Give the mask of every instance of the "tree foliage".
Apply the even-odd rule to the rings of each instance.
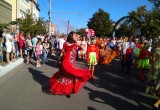
[[[7,23],[0,23],[0,32],[4,31],[2,30],[4,29],[8,29],[9,24]]]
[[[98,12],[96,12],[94,13],[92,18],[90,18],[87,25],[89,29],[90,28],[93,29],[98,37],[111,35],[112,27],[113,29],[112,20],[110,20],[110,15],[108,13],[101,9],[99,9]]]
[[[130,33],[125,35],[135,35],[135,30],[138,28],[142,29],[141,30],[141,36],[150,37],[154,37],[152,36],[156,37],[160,35],[160,10],[153,9],[149,11],[147,10],[145,6],[140,6],[142,7],[138,7],[136,11],[132,11],[127,15],[131,17],[125,21],[127,22],[122,23],[120,27],[117,31],[117,34],[115,35],[123,35],[122,31],[123,32],[124,32],[129,29],[130,31]],[[128,22],[128,24],[125,23]],[[125,25],[125,29],[124,27]]]
[[[120,25],[119,29],[117,29],[116,34],[117,37],[130,36],[131,32],[128,25],[128,22],[124,21],[126,22],[124,22],[121,24]]]
[[[40,19],[36,20],[35,24],[33,26],[34,30],[33,28],[34,32],[32,33],[39,34],[43,34],[47,33],[46,28],[44,25],[44,19],[42,18],[38,18]]]
[[[9,24],[7,23],[0,23],[0,37],[2,37],[3,30],[5,29],[9,29]]]
[[[76,30],[77,34],[84,36],[85,34],[85,28],[81,28]]]
[[[157,10],[159,10],[160,8],[160,0],[149,0],[150,2],[154,4],[154,8]]]
[[[33,34],[44,34],[48,31],[46,31],[46,27],[42,24],[44,24],[44,22],[43,18],[41,18],[34,20],[32,16],[32,14],[26,14],[25,18],[23,19],[19,18],[15,20],[17,21],[13,21],[9,24],[13,24],[11,25],[15,24],[18,25],[19,30],[24,32],[26,34],[30,33]]]

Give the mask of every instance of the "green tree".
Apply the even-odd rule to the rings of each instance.
[[[145,6],[142,6],[138,8],[136,12],[132,11],[129,15],[134,17],[133,21],[130,23],[132,23],[131,25],[135,31],[136,28],[141,28],[141,35],[147,37],[154,37],[152,36],[157,37],[159,34],[160,36],[160,10],[154,9],[153,9],[149,11],[147,11]]]
[[[119,26],[119,27],[116,32],[115,36],[119,37],[130,36],[131,35],[129,26],[127,21],[122,22]]]
[[[158,37],[160,34],[160,9],[159,11],[157,10],[153,10],[149,12],[148,13],[145,19],[146,23],[145,21],[145,26],[143,27],[144,29],[143,30],[145,31],[143,32],[146,37],[148,34],[148,37]]]
[[[25,34],[32,33],[34,33],[34,27],[33,29],[34,22],[34,18],[33,20],[32,14],[26,14],[25,19],[22,20],[22,24],[20,24],[20,30],[24,31]]]
[[[9,24],[7,23],[0,23],[0,32],[4,31],[2,30],[4,29],[8,29]]]
[[[107,36],[111,35],[111,32],[113,28],[112,21],[111,19],[110,21],[110,15],[108,13],[101,9],[99,9],[98,12],[96,12],[94,13],[92,18],[90,18],[87,25],[89,29],[90,28],[93,29],[95,32],[96,36],[100,37],[103,36]]]
[[[26,34],[30,33],[33,34],[45,34],[46,32],[46,27],[44,26],[44,22],[43,18],[40,18],[36,20],[33,19],[32,14],[26,14],[25,18],[23,19],[19,18],[15,20],[17,21],[12,21],[10,24],[12,25],[17,24],[19,28],[19,30],[24,32]]]
[[[138,7],[136,11],[132,11],[128,14],[129,18],[129,19],[125,20],[127,21],[125,22],[121,24],[119,29],[117,30],[117,34],[116,34],[117,36],[122,35],[123,35],[122,32],[124,32],[124,34],[129,35],[133,35],[135,34],[135,30],[138,28],[142,29],[141,30],[141,36],[150,37],[158,37],[160,34],[160,10],[158,10],[154,8],[153,9],[148,11],[145,6],[140,6],[142,7]],[[128,27],[130,31],[129,33],[125,32],[128,31],[127,27]],[[126,23],[127,22],[127,25]],[[120,35],[117,35],[118,34]]]
[[[33,30],[34,32],[32,33],[37,34],[46,34],[47,32],[46,28],[44,24],[44,18],[38,18],[40,19],[36,20],[34,25],[33,26]]]
[[[85,28],[79,28],[81,29],[77,29],[76,32],[80,35],[84,36],[85,34]]]
[[[138,28],[142,28],[140,29],[143,30],[143,28],[145,25],[145,20],[147,13],[146,6],[140,6],[142,7],[138,7],[137,10],[138,11],[133,11],[129,13],[130,18],[131,16],[130,20],[131,22],[130,23],[131,31],[134,32],[136,32],[134,31]]]
[[[154,8],[157,10],[159,10],[160,8],[160,0],[149,0],[150,2],[154,4]]]

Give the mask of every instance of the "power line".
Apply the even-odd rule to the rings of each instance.
[[[47,12],[43,10],[43,12],[47,14],[48,16],[48,13]]]
[[[64,9],[66,9],[72,11],[74,10],[63,6],[60,6],[53,4],[55,8],[56,7],[60,8],[60,7]]]
[[[48,15],[48,11],[47,13],[43,8],[45,7],[42,7],[42,5],[43,3],[41,2],[41,10],[47,15]],[[40,0],[38,1],[43,1],[44,0]]]
[[[59,14],[72,14],[83,15],[80,13],[68,12],[52,12],[50,13]]]
[[[49,10],[47,6],[43,0],[41,0],[47,9]]]
[[[94,9],[97,4],[98,6],[97,1],[99,4],[101,2],[98,2],[98,0],[97,0],[91,4],[87,7],[86,7],[82,13],[87,13],[87,12],[91,11],[91,9],[93,10]],[[78,18],[77,22],[73,23],[76,24],[77,24],[78,21],[85,19],[81,17],[84,15],[82,14],[83,15],[79,18]],[[90,8],[91,6],[92,8]]]

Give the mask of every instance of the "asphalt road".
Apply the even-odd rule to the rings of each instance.
[[[138,69],[132,67],[131,74],[121,73],[121,67],[120,62],[116,59],[109,64],[105,65],[96,65],[95,70],[95,76],[94,80],[90,80],[79,93],[71,95],[71,98],[67,98],[64,96],[54,95],[48,94],[48,79],[59,69],[57,69],[55,61],[52,56],[48,61],[48,63],[44,65],[40,68],[35,67],[35,61],[28,65],[23,64],[13,70],[7,74],[0,78],[0,110],[153,110],[152,106],[156,98],[151,95],[145,93],[145,81],[139,81],[137,76],[138,74]],[[78,62],[78,65],[81,67],[87,68],[86,62]]]

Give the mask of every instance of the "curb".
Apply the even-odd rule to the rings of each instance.
[[[0,69],[0,77],[1,77],[7,73],[15,68],[24,62],[24,60],[25,59],[22,58],[18,59],[14,62],[9,62],[11,63],[4,66],[1,66]]]

